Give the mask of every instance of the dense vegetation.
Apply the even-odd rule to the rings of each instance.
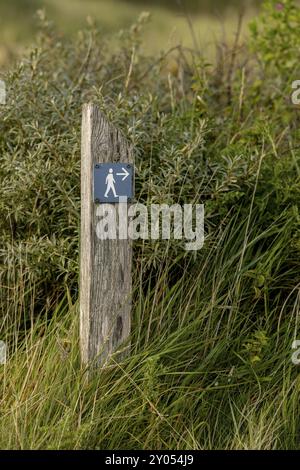
[[[237,12],[243,9],[245,20],[243,34],[247,34],[246,21],[255,14],[258,1],[248,0],[186,0],[182,1],[172,0],[150,1],[146,0],[20,0],[0,1],[0,67],[8,67],[16,56],[21,56],[34,39],[37,31],[37,25],[35,21],[35,14],[38,9],[45,8],[47,15],[55,24],[60,33],[68,36],[76,34],[78,30],[85,27],[87,17],[91,17],[103,34],[112,32],[116,33],[121,29],[129,28],[143,10],[149,11],[152,19],[143,32],[143,46],[147,53],[154,55],[163,48],[181,42],[186,46],[192,46],[192,37],[188,26],[187,15],[188,13],[195,27],[198,42],[207,56],[213,56],[214,52],[213,42],[224,35],[224,22],[227,38],[235,33]]]
[[[92,25],[78,35],[77,42],[60,37],[45,17],[41,17],[40,32],[32,52],[4,76],[8,88],[7,105],[0,107],[0,214],[1,299],[0,337],[9,344],[9,361],[0,368],[0,448],[40,448],[273,449],[294,449],[299,447],[299,372],[291,360],[293,339],[297,338],[300,271],[299,205],[300,165],[298,111],[290,102],[292,80],[299,79],[300,11],[288,0],[279,4],[268,0],[259,19],[251,27],[251,41],[242,47],[238,40],[232,48],[218,46],[218,63],[213,67],[197,52],[179,47],[158,57],[145,57],[140,49],[146,14],[128,31],[123,31],[114,47]],[[80,211],[80,119],[82,102],[93,100],[136,147],[136,194],[142,202],[204,202],[206,243],[198,253],[186,252],[179,240],[135,243],[134,300],[131,356],[119,363],[116,359],[87,385],[79,360],[78,337],[78,234]]]

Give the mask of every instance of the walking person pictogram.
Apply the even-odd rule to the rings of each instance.
[[[120,203],[120,197],[126,197],[128,200],[133,198],[133,165],[121,162],[110,162],[104,163],[96,163],[94,167],[94,199],[95,203]]]
[[[108,175],[106,177],[105,183],[107,186],[104,196],[105,197],[107,198],[108,196],[109,191],[112,190],[114,197],[118,197],[116,193],[115,186],[116,181],[115,180],[113,174],[113,169],[111,168],[110,167]]]

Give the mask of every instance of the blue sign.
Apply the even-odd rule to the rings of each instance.
[[[134,170],[132,164],[124,163],[96,163],[94,169],[94,201],[100,203],[118,203],[120,197],[125,197],[129,200],[133,198],[133,176]]]

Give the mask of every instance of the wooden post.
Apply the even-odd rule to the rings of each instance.
[[[96,212],[98,205],[94,201],[93,175],[95,163],[101,163],[116,162],[133,163],[133,153],[131,147],[119,131],[108,122],[95,104],[87,104],[83,106],[82,129],[81,182],[81,223],[80,246],[80,336],[81,356],[83,364],[92,364],[99,367],[104,365],[108,361],[110,356],[124,344],[126,348],[121,348],[122,354],[129,350],[129,338],[131,322],[131,297],[132,281],[131,277],[132,247],[131,240],[127,239],[123,240],[98,240],[96,233],[97,217]]]

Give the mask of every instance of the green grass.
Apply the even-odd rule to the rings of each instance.
[[[183,12],[149,4],[127,2],[122,0],[89,0],[85,1],[79,0],[52,0],[20,2],[14,1],[0,5],[0,36],[2,45],[0,49],[0,65],[5,63],[11,56],[15,56],[16,52],[22,53],[34,38],[37,31],[35,14],[38,9],[45,8],[48,17],[53,20],[62,33],[68,35],[74,35],[78,30],[86,26],[86,20],[89,16],[97,23],[104,33],[114,33],[123,28],[127,28],[132,24],[142,11],[150,12],[152,19],[144,33],[144,46],[147,53],[156,53],[161,50],[175,45],[180,42],[189,47],[194,46],[193,39],[187,19]],[[219,39],[225,40],[223,31],[226,31],[227,38],[232,40],[237,26],[238,9],[231,7],[220,12],[220,16],[215,12],[211,15],[205,10],[191,15],[198,44],[208,57],[213,58],[214,52],[214,43]],[[243,35],[247,32],[247,23],[255,13],[254,7],[247,7],[243,27]]]
[[[300,76],[300,65],[295,51],[299,48],[300,11],[288,0],[279,12],[271,1],[251,30],[249,44],[218,45],[217,64],[209,65],[199,51],[183,47],[150,57],[143,48],[145,16],[112,43],[102,32],[90,26],[75,39],[62,38],[43,17],[38,36],[30,53],[4,75],[7,87],[7,104],[0,109],[0,339],[7,342],[9,355],[6,365],[0,366],[0,449],[299,449],[299,368],[291,362],[293,340],[299,338],[300,233],[299,110],[290,105],[291,79]],[[205,239],[204,248],[194,253],[185,251],[181,240],[134,242],[134,282],[130,357],[120,360],[115,356],[89,383],[79,357],[78,259],[80,204],[80,131],[82,102],[94,101],[135,147],[136,197],[143,203],[205,203]]]
[[[115,359],[88,384],[85,379],[85,370],[80,367],[78,341],[78,303],[73,304],[69,296],[65,297],[52,314],[51,319],[43,317],[33,323],[1,372],[1,389],[0,447],[11,449],[78,449],[82,448],[135,449],[283,449],[298,447],[299,411],[299,375],[290,360],[291,342],[297,322],[297,297],[295,292],[281,312],[270,305],[270,297],[277,294],[266,288],[259,298],[248,284],[252,266],[259,262],[268,264],[267,254],[262,258],[254,248],[259,238],[260,244],[273,238],[269,254],[273,264],[280,266],[289,234],[289,222],[258,232],[254,227],[247,232],[248,220],[236,217],[228,225],[217,243],[213,244],[197,270],[186,263],[183,274],[170,288],[168,281],[172,267],[168,247],[161,262],[165,268],[156,271],[154,288],[149,286],[150,281],[136,282],[133,318],[132,352],[130,358],[120,363]],[[15,323],[7,339],[19,342]],[[282,279],[277,278],[276,282],[280,287],[285,277],[282,272]]]

